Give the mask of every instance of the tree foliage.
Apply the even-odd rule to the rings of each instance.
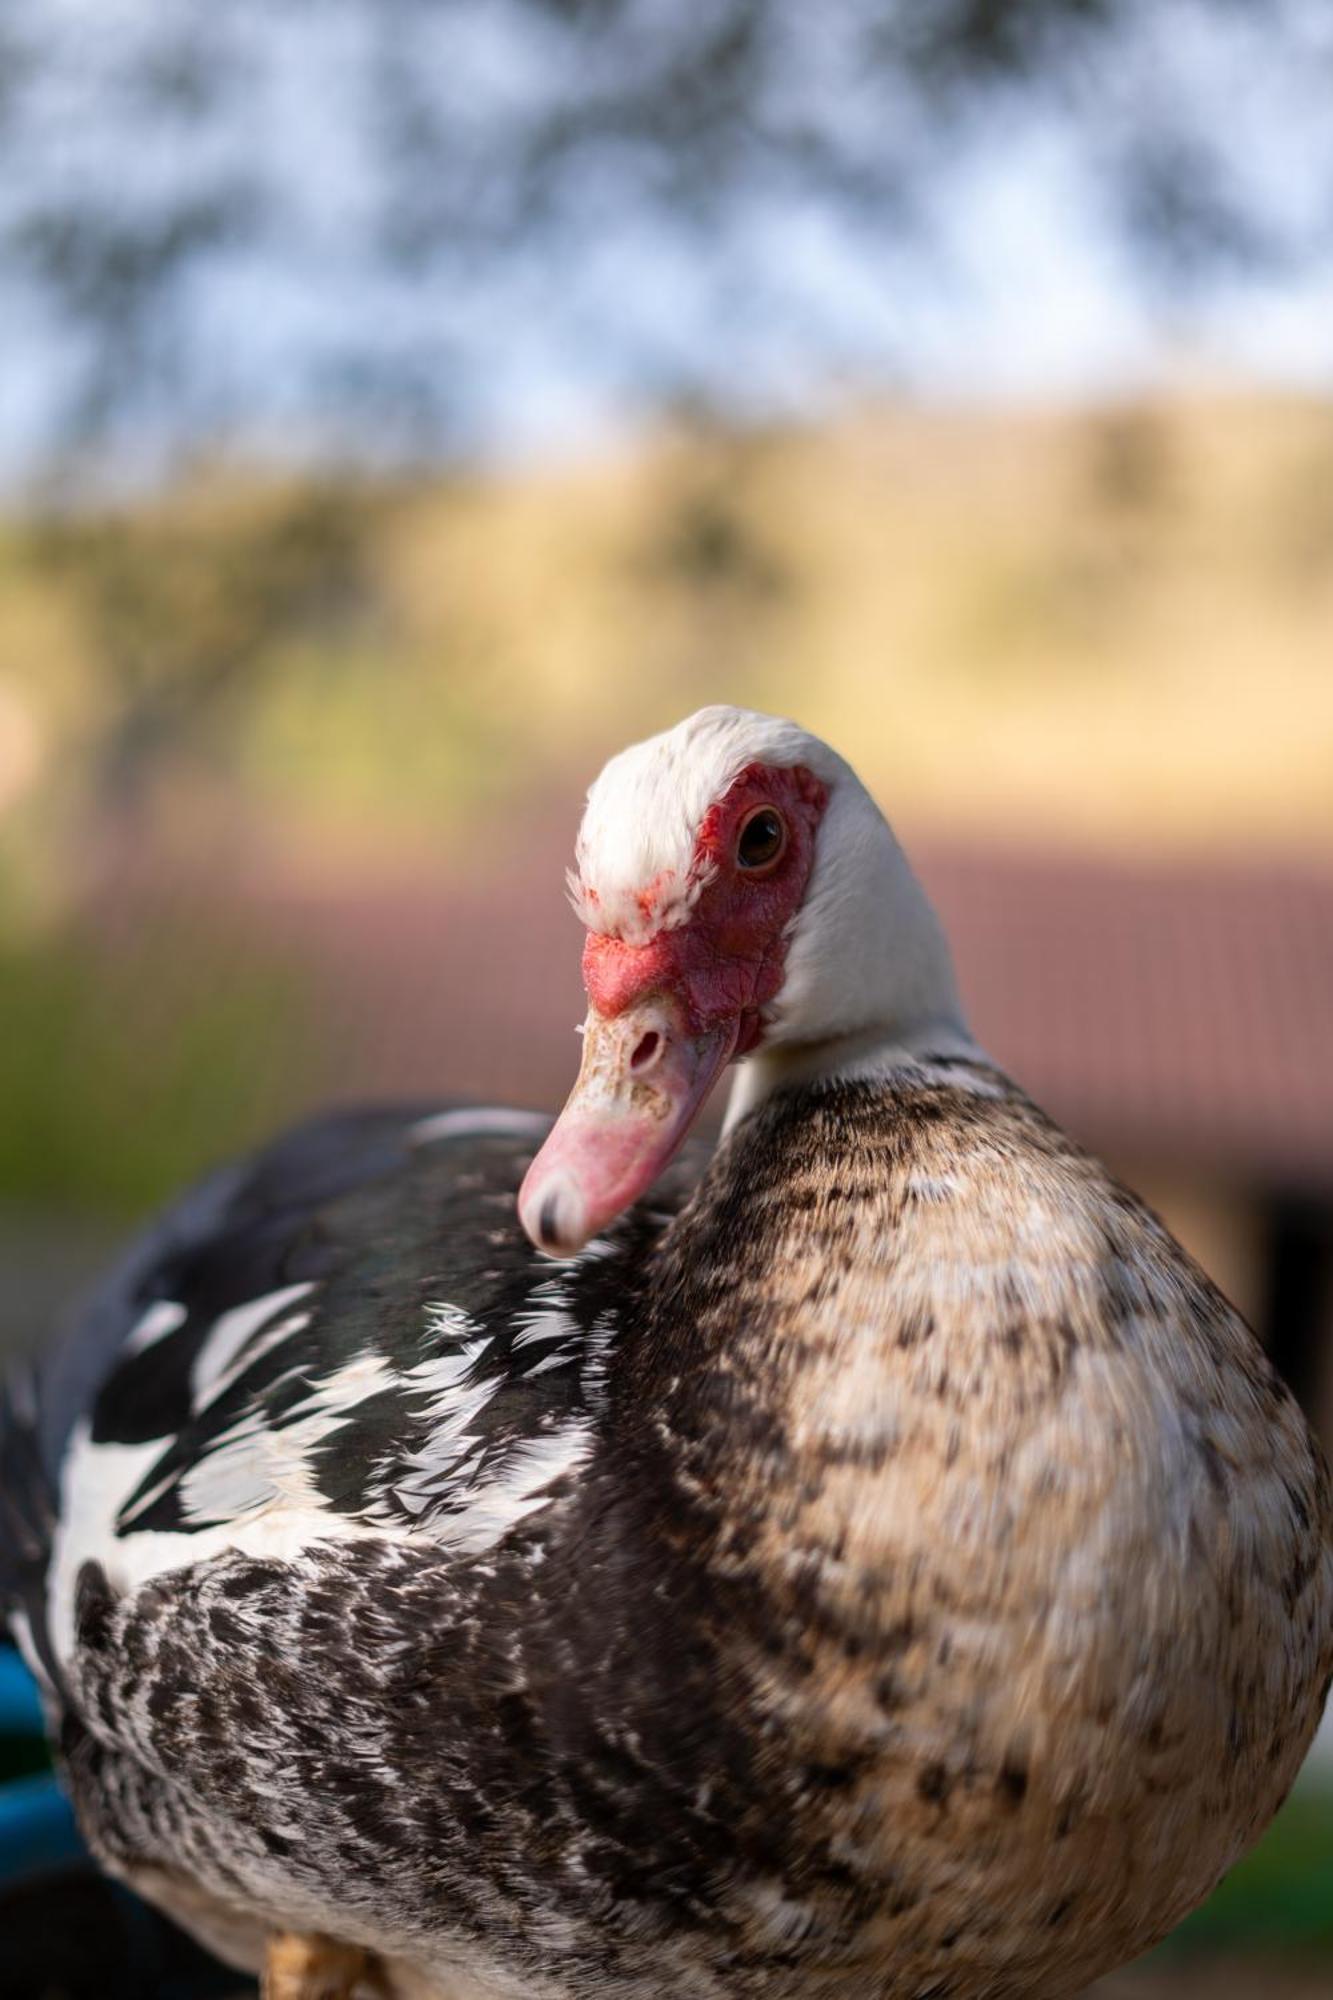
[[[1333,82],[1333,18],[1303,0],[940,0],[526,0],[236,0],[211,9],[183,0],[115,11],[85,0],[32,9],[12,0],[0,20],[0,137],[7,163],[0,218],[13,298],[51,321],[52,436],[209,439],[248,414],[287,437],[312,424],[361,452],[428,452],[457,435],[485,384],[487,313],[564,314],[568,339],[598,345],[606,368],[669,394],[713,389],[709,328],[829,309],[794,246],[801,231],[837,231],[872,263],[885,245],[931,237],[937,192],[963,148],[1004,149],[1020,120],[1048,119],[1075,140],[1100,199],[1148,277],[1173,282],[1238,258],[1301,256],[1326,243],[1333,181],[1327,157],[1292,158],[1329,132],[1320,109]],[[274,354],[262,408],[239,375],[220,287],[247,301],[247,334]],[[579,307],[581,274],[610,265],[624,274],[619,305]],[[284,335],[297,325],[304,362],[300,382],[284,379]],[[675,329],[676,292],[688,284],[695,298],[693,333]]]

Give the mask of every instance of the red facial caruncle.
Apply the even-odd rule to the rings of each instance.
[[[680,1001],[692,1032],[732,1017],[742,1022],[737,1053],[747,1053],[761,1038],[760,1010],[774,998],[782,983],[788,927],[802,899],[812,863],[815,831],[825,800],[825,788],[805,769],[748,766],[707,813],[697,837],[689,878],[699,887],[688,919],[638,945],[591,930],[583,954],[584,983],[590,1002],[604,1019],[613,1019],[644,996],[661,991],[673,992]],[[761,840],[773,821],[780,829],[778,846],[771,854]],[[657,884],[663,901],[675,885]],[[756,857],[748,866],[742,858],[741,846]]]
[[[751,1052],[763,1040],[763,1011],[781,990],[791,926],[808,884],[827,789],[807,768],[750,764],[736,776],[703,816],[685,880],[666,870],[636,893],[634,914],[643,942],[593,928],[584,946],[583,971],[589,1002],[581,1072],[565,1108],[525,1179],[519,1206],[524,1226],[535,1244],[553,1254],[571,1254],[647,1189],[683,1141],[715,1078],[731,1058]],[[583,900],[594,920],[601,914],[595,885],[584,884]]]

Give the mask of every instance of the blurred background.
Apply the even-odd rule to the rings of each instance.
[[[238,0],[210,10],[183,0],[0,1],[0,1340],[35,1342],[120,1231],[197,1170],[325,1099],[450,1093],[554,1106],[575,1069],[579,938],[561,886],[585,786],[614,748],[719,698],[794,714],[850,755],[895,822],[946,918],[979,1036],[1047,1106],[1153,1201],[1260,1329],[1327,1439],[1333,1440],[1333,59],[1333,6],[1305,0],[835,0]],[[1325,1741],[1269,1841],[1175,1942],[1108,1992],[1241,1999],[1333,1993],[1333,1745]]]

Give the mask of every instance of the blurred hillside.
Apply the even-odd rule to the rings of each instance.
[[[243,827],[246,841],[399,846],[467,841],[477,816],[589,777],[608,750],[717,697],[793,712],[846,749],[903,825],[1127,848],[1333,848],[1333,403],[1202,399],[1050,416],[874,409],[815,430],[734,434],[685,429],[592,464],[401,485],[263,486],[220,472],[125,512],[10,521],[0,537],[0,805],[8,821],[8,893],[54,892],[121,832],[182,849]]]

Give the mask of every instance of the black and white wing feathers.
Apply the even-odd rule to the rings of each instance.
[[[301,1128],[247,1164],[205,1181],[137,1244],[87,1306],[71,1336],[32,1380],[14,1383],[0,1426],[0,1486],[9,1514],[0,1590],[50,1680],[69,1650],[78,1569],[95,1559],[116,1588],[229,1549],[289,1557],[313,1541],[379,1536],[421,1539],[472,1554],[491,1546],[578,1472],[590,1448],[609,1344],[645,1253],[683,1197],[690,1171],[574,1259],[556,1264],[534,1254],[516,1222],[515,1191],[547,1121],[518,1112],[461,1110],[345,1114]]]

